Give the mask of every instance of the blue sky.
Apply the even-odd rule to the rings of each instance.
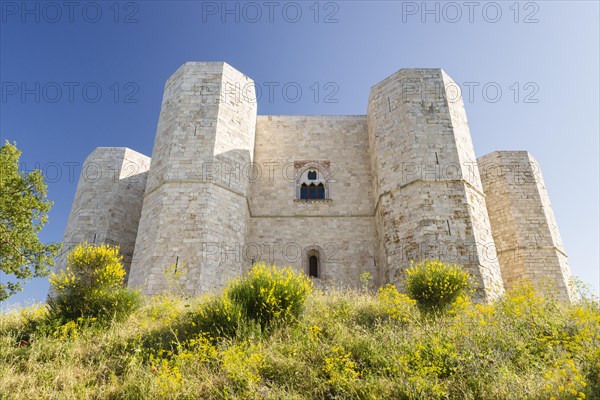
[[[125,146],[151,156],[165,80],[185,61],[225,61],[250,77],[264,89],[258,104],[259,114],[365,114],[370,87],[402,67],[441,67],[461,86],[477,157],[495,150],[529,150],[540,163],[572,270],[597,292],[599,284],[599,2],[511,2],[376,2],[372,1],[314,2],[107,1],[53,2],[1,0],[0,9],[0,137],[15,141],[23,152],[22,169],[43,168],[49,185],[49,197],[55,203],[41,236],[44,241],[61,241],[83,160],[97,146]],[[3,305],[44,300],[49,285],[46,278],[27,283],[25,291]],[[291,85],[303,90],[296,102],[293,94],[282,89]],[[276,85],[272,98],[268,97],[268,85]]]

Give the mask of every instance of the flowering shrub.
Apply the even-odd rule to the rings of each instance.
[[[544,391],[548,394],[550,399],[558,400],[559,399],[574,399],[581,400],[586,398],[584,391],[587,384],[583,376],[572,359],[563,359],[553,364],[553,368],[546,371],[544,375]]]
[[[232,346],[222,351],[221,356],[221,363],[222,369],[235,386],[238,391],[243,391],[247,393],[255,388],[255,386],[261,381],[260,371],[264,364],[264,356],[260,351],[258,346],[248,343],[243,342]]]
[[[78,324],[74,321],[68,321],[68,322],[60,326],[53,332],[53,336],[58,338],[62,340],[71,339],[76,339],[79,335],[80,330]]]
[[[434,260],[427,260],[414,265],[411,262],[411,267],[406,270],[406,277],[405,282],[406,290],[410,298],[414,299],[421,308],[428,310],[440,310],[448,307],[462,294],[468,291],[471,287],[469,274],[460,267],[456,265],[450,265]]]
[[[233,281],[226,291],[226,296],[233,302],[241,306],[247,318],[257,321],[264,328],[275,320],[291,321],[297,319],[301,314],[305,300],[312,290],[312,284],[307,276],[296,273],[289,267],[280,269],[274,266],[268,266],[264,264],[255,264],[247,274]]]
[[[46,307],[0,314],[0,398],[29,399],[37,397],[119,399],[263,399],[473,399],[500,400],[509,399],[600,400],[600,302],[587,297],[576,303],[562,303],[527,283],[509,290],[493,303],[485,304],[470,301],[466,292],[457,297],[447,311],[431,318],[429,314],[419,312],[416,301],[387,285],[375,296],[371,291],[346,289],[314,292],[306,298],[297,324],[273,324],[263,330],[255,319],[249,317],[245,308],[231,298],[228,290],[215,297],[190,299],[179,296],[158,296],[126,320],[115,322],[108,330],[93,324],[91,316],[66,322],[54,331],[43,332],[35,328],[46,315]]]
[[[222,294],[205,300],[192,316],[194,328],[206,334],[213,339],[239,337],[243,337],[255,327],[259,330],[263,330],[275,321],[293,321],[299,317],[306,299],[312,288],[310,280],[302,274],[297,274],[289,268],[280,269],[262,264],[257,264],[246,274],[232,281]]]
[[[416,301],[403,294],[399,293],[394,285],[389,284],[379,289],[378,295],[379,301],[384,308],[389,317],[400,322],[408,322],[409,318],[414,314]]]
[[[335,387],[343,387],[352,381],[359,378],[360,374],[357,370],[357,365],[351,358],[351,354],[345,351],[343,347],[339,346],[333,346],[331,350],[324,360],[323,370],[328,378],[328,383]]]
[[[166,358],[156,358],[152,355],[150,355],[151,369],[156,376],[156,383],[158,387],[158,392],[161,397],[166,397],[177,391],[183,386],[184,382],[179,366],[176,365],[176,360],[170,360]]]
[[[318,342],[320,338],[322,335],[322,328],[318,325],[314,324],[309,327],[308,332],[309,337],[311,341]]]
[[[67,256],[67,266],[62,270],[51,275],[50,282],[55,290],[55,296],[49,300],[50,312],[50,319],[63,322],[75,321],[93,317],[101,322],[125,318],[141,304],[141,294],[123,287],[125,271],[121,263],[122,259],[118,248],[106,244],[97,246],[84,243],[74,248]]]
[[[213,339],[228,337],[234,337],[244,325],[243,316],[243,310],[237,303],[233,302],[225,296],[219,296],[210,299],[203,303],[193,317],[194,323],[200,331],[206,334]]]

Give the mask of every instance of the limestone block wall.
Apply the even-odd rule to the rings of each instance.
[[[368,128],[375,197],[375,221],[379,246],[378,263],[382,265],[385,281],[397,284],[402,283],[402,273],[412,260],[417,261],[427,258],[435,258],[461,265],[477,279],[480,297],[492,299],[503,292],[500,270],[496,257],[481,183],[462,101],[458,98],[450,98],[449,92],[455,85],[441,69],[411,69],[401,70],[373,87],[369,98]]]
[[[574,300],[574,295],[568,283],[571,277],[566,255],[549,199],[538,162],[527,151],[497,151],[478,159],[487,202],[487,206],[505,286],[508,290],[526,278],[541,289],[545,289],[549,285],[555,288],[563,299]]]
[[[98,147],[86,159],[83,165],[71,211],[65,231],[63,248],[57,262],[57,268],[63,268],[66,264],[66,254],[77,244],[86,241],[90,243],[107,243],[119,245],[125,268],[129,272],[132,259],[141,211],[143,195],[150,164],[150,158],[127,148]]]
[[[182,278],[181,287],[190,294],[204,293],[222,287],[228,280],[242,272],[243,263],[234,257],[219,257],[216,248],[228,249],[232,243],[244,245],[247,236],[249,216],[247,201],[248,181],[234,178],[252,159],[256,121],[256,108],[253,81],[225,63],[186,63],[171,76],[166,84],[153,152],[153,158],[143,203],[141,220],[129,282],[129,286],[142,288],[148,295],[170,290],[163,270],[174,263],[186,274]]]
[[[321,268],[318,281],[322,284],[353,286],[360,284],[360,273],[369,271],[375,279],[379,276],[374,261],[375,235],[373,221],[373,200],[372,177],[367,136],[366,116],[259,116],[257,120],[254,160],[254,173],[247,176],[251,181],[249,202],[251,215],[251,227],[247,246],[244,252],[244,257],[249,265],[253,260],[270,262],[280,265],[289,265],[308,272],[308,252],[318,249]],[[296,180],[298,172],[309,164],[323,167],[329,188],[328,199],[308,201],[296,199]]]
[[[527,152],[496,152],[476,160],[459,88],[441,69],[405,69],[397,72],[371,88],[367,116],[257,116],[254,81],[223,62],[185,63],[167,80],[151,159],[126,148],[98,148],[86,159],[65,233],[65,246],[57,267],[64,266],[66,251],[81,241],[120,244],[128,274],[128,285],[151,295],[181,289],[191,296],[222,288],[227,282],[260,260],[309,272],[309,256],[319,254],[318,286],[358,286],[361,272],[370,272],[379,286],[390,282],[402,286],[404,271],[412,261],[433,258],[461,265],[476,278],[481,299],[491,300],[526,277],[539,286],[550,282],[566,300],[574,298],[567,284],[571,274],[538,164]],[[300,186],[309,170],[319,170],[318,180],[325,185],[326,199],[299,200]],[[166,268],[175,264],[181,277],[177,289],[164,273]]]

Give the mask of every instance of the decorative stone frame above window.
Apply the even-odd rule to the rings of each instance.
[[[295,191],[295,200],[304,201],[331,201],[330,182],[331,165],[330,161],[294,161]]]

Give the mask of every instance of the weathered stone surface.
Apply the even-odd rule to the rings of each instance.
[[[374,263],[374,251],[375,237],[373,221],[373,201],[372,182],[365,116],[259,116],[257,122],[255,152],[256,171],[250,191],[251,229],[246,258],[250,260],[273,262],[278,265],[290,265],[308,273],[308,256],[312,250],[319,250],[320,272],[320,282],[340,286],[355,286],[359,284],[361,272],[369,272],[378,281],[378,275]],[[299,173],[306,167],[312,165],[320,168],[324,173],[328,188],[328,199],[311,201],[296,200],[296,181]]]
[[[516,188],[506,173],[494,178],[480,178],[480,168],[488,172],[492,163],[525,162],[530,170],[540,167],[528,156],[524,159],[521,153],[498,153],[476,160],[462,100],[455,94],[456,85],[441,69],[407,69],[399,71],[371,88],[367,116],[257,116],[253,80],[224,63],[184,63],[166,83],[150,168],[140,160],[140,183],[123,190],[121,181],[93,186],[81,179],[65,237],[72,242],[113,240],[131,246],[136,232],[134,256],[129,274],[129,285],[152,295],[174,289],[165,275],[165,268],[175,263],[183,275],[178,287],[191,295],[223,288],[226,282],[259,261],[290,266],[307,273],[316,265],[316,283],[321,287],[359,285],[361,272],[371,273],[377,285],[392,283],[402,286],[403,272],[411,261],[433,258],[462,265],[478,282],[480,299],[492,300],[519,278],[552,275],[557,286],[564,285],[569,273],[564,252],[541,177]],[[543,262],[507,260],[509,252],[517,254],[533,235],[544,256]],[[89,157],[103,165],[133,157],[131,150],[98,149]],[[306,188],[318,189],[324,198],[300,199]]]
[[[368,131],[372,154],[371,161],[373,170],[376,205],[376,222],[379,245],[379,264],[383,270],[386,281],[401,285],[404,271],[411,262],[429,258],[460,264],[473,275],[478,284],[480,296],[492,299],[502,293],[500,269],[494,251],[490,225],[485,206],[485,201],[462,100],[450,100],[446,89],[455,85],[441,69],[411,69],[399,71],[372,88],[370,97],[368,115]]]
[[[193,295],[223,287],[227,281],[243,271],[243,263],[238,259],[230,257],[212,257],[216,247],[244,246],[247,238],[249,215],[247,201],[249,182],[244,179],[217,179],[221,171],[236,171],[252,162],[256,121],[256,103],[239,95],[241,88],[248,87],[253,97],[253,81],[223,62],[215,63],[186,63],[167,81],[157,131],[134,256],[129,282],[129,286],[142,288],[146,293],[155,294],[169,289],[164,276],[165,268],[175,263],[187,273],[183,283],[184,291]]]
[[[564,299],[575,300],[575,294],[570,283],[571,277],[566,255],[538,163],[527,151],[497,151],[478,159],[483,183],[487,196],[487,206],[505,286],[508,290],[524,280],[529,280],[542,290],[552,287]]]
[[[125,268],[129,272],[136,240],[138,224],[141,212],[143,195],[150,164],[150,158],[127,148],[100,147],[95,150],[85,159],[64,236],[63,248],[57,262],[57,268],[63,268],[66,264],[66,253],[77,244],[82,242],[97,243],[108,243],[120,246]]]

